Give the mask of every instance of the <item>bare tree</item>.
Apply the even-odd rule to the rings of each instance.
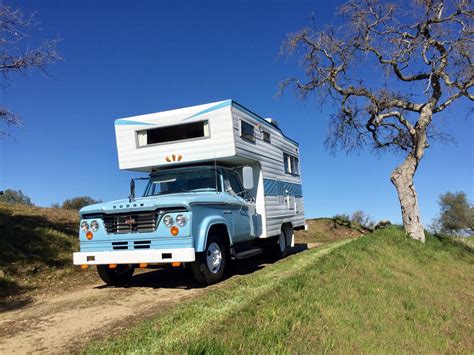
[[[30,69],[38,69],[44,72],[46,67],[50,64],[62,59],[56,48],[58,40],[45,40],[40,45],[33,49],[29,48],[29,42],[32,38],[32,33],[38,29],[38,24],[34,19],[33,15],[25,17],[20,9],[14,9],[4,4],[0,4],[0,71],[3,76],[1,85],[4,89],[9,81],[10,76],[14,73],[26,75]],[[7,128],[21,123],[20,117],[5,107],[0,106],[0,123]],[[9,133],[0,127],[0,139]]]
[[[470,91],[474,83],[472,58],[473,48],[473,24],[474,12],[470,7],[470,1],[417,0],[410,5],[410,10],[402,7],[408,3],[387,3],[376,0],[348,1],[338,13],[344,18],[344,25],[320,30],[314,25],[289,36],[283,47],[283,51],[290,54],[302,52],[301,63],[304,69],[303,79],[291,78],[282,83],[282,90],[290,84],[302,99],[312,93],[333,99],[337,104],[338,112],[330,121],[330,134],[326,143],[331,149],[343,148],[349,151],[368,144],[380,151],[391,149],[404,153],[404,161],[391,173],[391,180],[397,189],[405,230],[413,238],[424,242],[425,237],[414,184],[414,175],[430,141],[440,134],[433,131],[433,116],[445,110],[460,99],[473,100],[474,96]],[[381,74],[377,80],[373,78],[378,69]]]

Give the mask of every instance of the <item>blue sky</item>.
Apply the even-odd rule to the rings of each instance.
[[[296,58],[279,57],[280,44],[287,34],[296,31],[308,23],[308,14],[313,12],[320,23],[328,22],[337,8],[334,1],[303,2],[289,1],[256,2],[186,1],[42,1],[8,2],[14,6],[19,6],[25,13],[36,12],[42,28],[38,35],[44,38],[61,37],[60,50],[66,60],[50,68],[50,77],[34,72],[27,77],[13,77],[8,85],[0,94],[0,103],[20,114],[24,121],[23,127],[13,131],[15,139],[0,140],[0,189],[20,189],[38,205],[45,206],[79,195],[89,195],[103,201],[127,197],[129,178],[138,174],[118,170],[113,121],[118,118],[199,104],[231,98],[263,116],[276,118],[287,135],[300,142],[306,213],[307,217],[326,216],[362,209],[377,220],[387,218],[396,222],[402,221],[396,191],[389,181],[390,171],[401,161],[400,157],[392,155],[375,156],[365,152],[349,155],[342,152],[334,156],[324,149],[323,143],[327,132],[327,120],[335,108],[328,104],[322,110],[313,99],[300,103],[290,92],[275,99],[278,83],[296,72]],[[456,136],[457,144],[432,146],[426,153],[415,179],[424,223],[428,225],[439,210],[437,201],[440,194],[447,191],[465,191],[473,199],[474,193],[473,123],[465,115],[468,103],[464,102],[445,114],[438,127]]]

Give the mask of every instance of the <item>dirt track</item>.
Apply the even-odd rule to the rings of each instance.
[[[39,297],[31,304],[22,308],[0,314],[0,353],[26,353],[39,352],[58,353],[79,348],[92,339],[122,331],[138,321],[150,315],[166,310],[184,299],[193,297],[210,289],[198,288],[188,273],[183,270],[157,270],[134,276],[133,282],[130,287],[124,288],[105,287],[103,283],[85,285],[76,291],[68,292],[51,298]]]
[[[122,332],[137,322],[150,316],[164,311],[187,299],[198,296],[205,292],[211,292],[216,287],[222,287],[225,283],[201,289],[193,279],[190,273],[181,269],[168,269],[145,272],[134,276],[131,285],[126,288],[107,287],[102,283],[86,284],[73,291],[68,291],[55,296],[37,296],[31,304],[0,314],[0,353],[35,353],[39,352],[60,353],[78,350],[91,340]],[[233,263],[231,274],[244,274],[251,273],[269,264],[263,256]],[[292,250],[292,254],[307,249],[306,245],[300,245]]]

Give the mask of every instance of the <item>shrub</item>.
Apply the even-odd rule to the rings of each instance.
[[[431,227],[435,232],[439,232],[451,235],[472,235],[474,230],[474,205],[468,201],[466,193],[462,192],[451,193],[450,191],[440,196],[439,204],[441,209],[439,218],[434,221]]]
[[[89,205],[101,202],[100,200],[95,200],[92,198],[88,196],[81,196],[65,200],[63,203],[62,208],[66,209],[75,210],[79,210],[83,207]]]
[[[24,195],[22,191],[20,190],[16,191],[14,190],[8,189],[3,192],[3,194],[0,194],[0,202],[3,203],[10,204],[14,204],[33,205],[29,196]]]
[[[372,220],[370,216],[363,211],[361,210],[357,210],[352,214],[351,218],[351,222],[355,224],[357,224],[366,228],[373,228],[375,223]]]

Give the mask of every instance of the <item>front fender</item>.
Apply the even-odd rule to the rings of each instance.
[[[195,239],[195,248],[196,252],[200,252],[204,251],[207,243],[207,238],[209,230],[212,226],[218,224],[222,224],[226,226],[228,235],[229,235],[230,242],[232,245],[232,236],[231,231],[232,231],[231,227],[226,219],[221,216],[208,216],[203,219],[199,225],[195,234],[196,238]]]

